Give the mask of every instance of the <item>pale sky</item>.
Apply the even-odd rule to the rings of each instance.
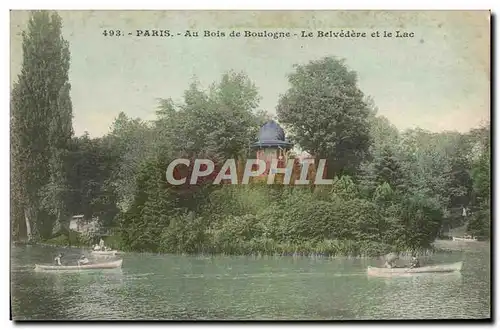
[[[489,12],[482,11],[468,12],[369,12],[363,11],[251,12],[107,11],[61,11],[64,38],[70,42],[71,60],[70,78],[74,117],[73,122],[75,133],[80,136],[86,130],[93,136],[101,136],[107,133],[114,119],[121,110],[129,116],[154,120],[158,98],[171,98],[179,102],[194,75],[205,88],[228,70],[244,71],[257,86],[261,97],[260,108],[274,114],[279,96],[288,89],[287,74],[293,71],[292,64],[302,64],[327,56],[346,58],[349,67],[358,73],[360,89],[366,94],[373,97],[381,115],[385,116],[399,129],[419,127],[433,131],[451,130],[466,131],[490,119],[490,29]],[[228,34],[231,30],[284,31],[292,32],[325,30],[366,32],[402,30],[415,33],[415,38],[365,38],[361,39],[307,38],[294,37],[282,40],[263,38],[215,38],[155,37],[143,38],[132,36],[106,37],[101,34],[104,29],[119,29],[126,33],[136,34],[136,30],[161,29],[183,34],[187,29],[199,31],[220,30]],[[29,12],[11,11],[11,83],[17,79],[22,60],[20,31],[26,28]]]

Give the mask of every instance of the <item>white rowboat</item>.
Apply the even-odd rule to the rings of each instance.
[[[122,259],[114,261],[104,263],[100,263],[81,265],[68,266],[46,265],[41,265],[35,264],[35,270],[48,270],[52,271],[69,270],[84,270],[107,269],[112,269],[121,268],[123,260]]]
[[[114,256],[119,252],[116,250],[112,250],[108,251],[91,251],[92,256],[93,255],[100,256]]]
[[[457,263],[439,265],[435,265],[413,268],[388,268],[368,267],[367,270],[368,275],[373,276],[402,276],[414,274],[433,273],[445,273],[460,272],[462,267],[463,262],[455,262]]]
[[[452,237],[453,241],[477,241],[477,238],[472,238],[456,237]]]

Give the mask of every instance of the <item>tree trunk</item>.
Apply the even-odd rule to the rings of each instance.
[[[32,235],[31,224],[31,210],[29,207],[25,207],[24,209],[24,213],[26,228],[26,232],[28,241],[31,241],[33,237]]]
[[[56,219],[52,227],[52,230],[51,235],[54,235],[60,232],[62,228],[61,215],[62,214],[61,209],[59,206],[56,211]]]

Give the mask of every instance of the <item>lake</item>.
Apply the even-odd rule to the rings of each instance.
[[[376,259],[290,257],[184,256],[127,253],[123,255],[123,268],[119,270],[69,272],[33,272],[34,263],[51,263],[57,252],[64,252],[66,264],[77,259],[82,250],[78,249],[61,249],[33,246],[11,247],[11,296],[12,316],[14,320],[309,320],[330,320],[490,318],[490,245],[484,242],[463,243],[443,242],[455,251],[437,254],[424,260],[424,263],[446,263],[464,260],[462,273],[443,275],[424,275],[386,279],[368,277],[365,270],[368,265],[379,265],[380,261]]]

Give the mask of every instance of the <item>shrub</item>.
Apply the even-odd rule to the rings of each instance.
[[[67,235],[62,234],[57,236],[56,236],[46,240],[43,242],[45,243],[58,246],[65,246],[70,245],[70,242]]]
[[[205,223],[203,218],[197,216],[193,211],[188,213],[182,214],[171,218],[168,226],[161,233],[159,245],[159,251],[162,252],[179,253],[183,252],[192,253],[200,251],[205,241]]]

